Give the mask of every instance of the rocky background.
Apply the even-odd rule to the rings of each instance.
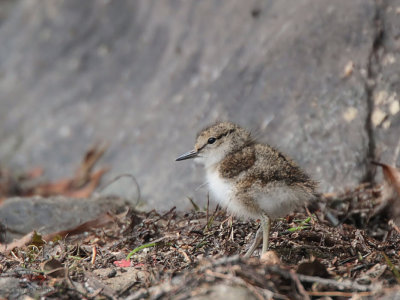
[[[322,192],[338,191],[375,178],[375,170],[368,161],[374,159],[389,163],[399,162],[398,147],[400,127],[399,98],[400,0],[274,1],[105,1],[1,0],[0,20],[0,164],[11,170],[43,166],[48,179],[55,179],[71,174],[87,148],[99,141],[108,143],[110,147],[101,161],[113,170],[107,173],[103,184],[121,173],[129,173],[135,176],[141,188],[142,198],[150,208],[167,209],[175,205],[180,209],[191,208],[187,196],[194,197],[195,203],[206,204],[207,188],[195,189],[202,184],[202,170],[190,162],[175,163],[175,157],[192,148],[196,132],[205,125],[218,119],[234,121],[254,131],[261,140],[276,146],[290,155],[320,182]],[[132,184],[121,181],[114,184],[113,189],[123,194],[135,193]]]

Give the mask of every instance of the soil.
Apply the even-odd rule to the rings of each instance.
[[[339,195],[332,194],[322,196],[315,211],[304,210],[273,222],[270,241],[270,251],[260,259],[258,251],[249,260],[242,257],[251,242],[259,225],[259,221],[243,221],[232,218],[219,208],[183,213],[174,208],[163,214],[154,211],[146,212],[128,211],[121,215],[114,215],[107,226],[60,238],[45,242],[37,234],[28,245],[4,251],[0,256],[1,269],[0,290],[3,297],[14,299],[25,296],[61,299],[117,299],[121,298],[136,299],[185,299],[189,298],[206,299],[218,297],[218,292],[228,296],[230,288],[237,299],[332,299],[327,297],[338,299],[375,299],[399,293],[400,230],[389,218],[390,209],[382,201],[382,186],[363,185]]]

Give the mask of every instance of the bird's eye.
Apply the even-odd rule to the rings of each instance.
[[[216,140],[216,138],[212,137],[208,139],[208,144],[213,144]]]

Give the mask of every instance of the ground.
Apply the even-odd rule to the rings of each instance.
[[[257,251],[254,257],[246,259],[242,256],[254,236],[259,222],[233,219],[219,208],[202,210],[194,206],[193,211],[185,213],[177,212],[174,208],[163,214],[154,211],[146,212],[128,211],[118,215],[106,215],[69,232],[64,238],[59,238],[64,234],[41,237],[37,234],[24,246],[3,250],[0,260],[3,291],[1,295],[13,299],[26,295],[33,297],[90,299],[119,298],[139,299],[186,298],[207,299],[231,295],[238,299],[322,299],[326,297],[337,297],[334,299],[371,299],[387,297],[394,299],[399,295],[400,233],[396,224],[389,220],[390,212],[384,204],[384,186],[362,185],[339,195],[333,194],[322,196],[315,212],[300,211],[273,223],[270,251],[260,259]]]

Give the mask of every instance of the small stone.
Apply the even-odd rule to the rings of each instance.
[[[389,53],[385,55],[383,59],[382,63],[385,67],[387,65],[391,65],[395,63],[396,63],[396,59],[394,55],[391,53]]]
[[[358,111],[357,109],[353,107],[349,107],[343,114],[343,118],[348,122],[350,122],[352,121],[357,117]]]
[[[362,277],[358,279],[357,278],[357,283],[363,285],[367,285],[371,284],[371,279],[367,277]]]
[[[20,284],[19,279],[10,277],[3,277],[5,278],[0,278],[0,298],[4,299],[9,297],[11,293],[16,293],[17,290],[18,292],[20,288]]]
[[[376,94],[375,93],[374,102],[375,105],[379,105],[383,104],[387,101],[388,97],[388,95],[387,91],[384,90],[380,91]]]
[[[115,269],[112,269],[107,275],[108,278],[111,278],[116,276],[117,272]]]
[[[400,104],[398,100],[394,100],[390,105],[389,107],[389,111],[391,115],[396,115],[400,110]]]
[[[382,128],[386,130],[387,129],[391,126],[391,124],[390,120],[387,120],[382,123]]]
[[[374,126],[375,127],[379,126],[383,122],[386,117],[387,116],[385,112],[378,108],[376,108],[373,112],[371,118],[372,122]]]
[[[354,68],[354,64],[353,61],[349,61],[345,66],[343,74],[343,78],[349,77],[353,72]]]
[[[267,265],[274,265],[281,264],[281,262],[279,258],[275,252],[275,251],[270,250],[263,254],[260,259],[261,262]]]
[[[218,284],[209,286],[204,286],[202,290],[201,294],[191,297],[191,299],[199,300],[218,299],[231,299],[246,300],[250,300],[257,299],[252,292],[245,287],[241,286],[235,286],[222,283]],[[267,294],[267,298],[272,298],[272,295]]]

